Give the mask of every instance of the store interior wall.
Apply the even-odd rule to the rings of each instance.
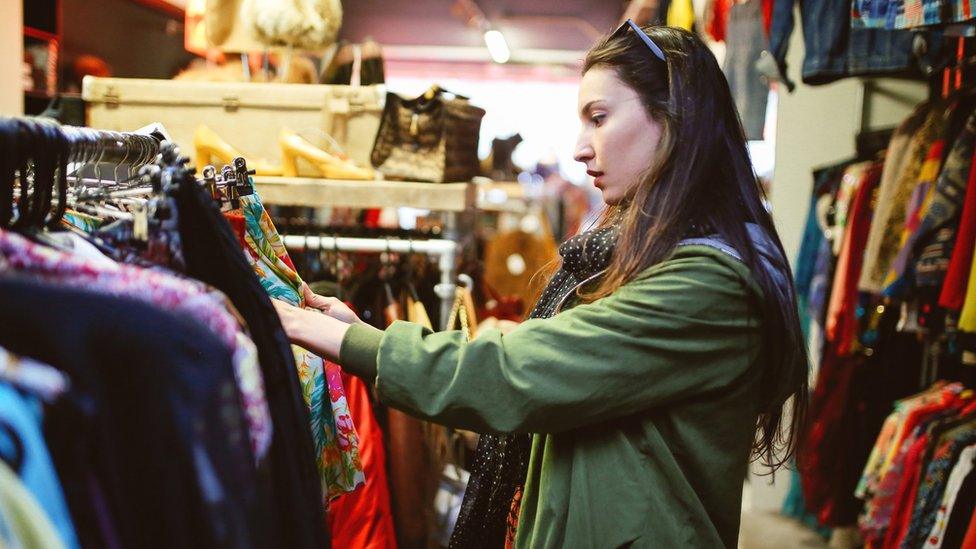
[[[86,54],[95,55],[109,61],[113,76],[147,78],[171,78],[194,57],[184,49],[183,21],[157,10],[126,0],[62,0],[63,33],[62,66],[68,67],[76,56]]]
[[[23,103],[24,99],[22,82],[23,78],[23,7],[21,2],[0,2],[0,51],[5,52],[0,58],[0,115],[19,115],[23,113]]]
[[[896,126],[919,103],[927,99],[928,89],[926,83],[885,78],[873,79],[872,86],[883,89],[886,93],[865,91],[865,81],[849,78],[824,86],[809,86],[799,82],[804,52],[802,34],[798,29],[792,36],[787,62],[790,74],[799,83],[793,93],[780,93],[778,97],[775,162],[770,200],[775,223],[789,259],[794,261],[798,253],[813,184],[812,171],[818,167],[838,162],[855,155],[855,137],[861,129],[877,129]],[[782,471],[774,477],[762,474],[764,468],[754,465],[749,480],[752,508],[765,511],[779,510],[789,488],[789,475]]]

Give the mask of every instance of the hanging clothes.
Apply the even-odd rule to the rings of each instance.
[[[62,549],[66,546],[59,534],[32,493],[21,483],[14,471],[4,462],[0,460],[0,545],[7,547],[33,547],[49,549]]]
[[[670,0],[667,11],[666,20],[668,26],[681,28],[688,31],[692,31],[695,21],[694,8],[691,0]]]
[[[863,76],[901,75],[921,77],[921,72],[912,47],[913,33],[909,31],[851,28],[851,2],[846,0],[808,0],[800,3],[800,22],[803,28],[804,56],[802,67],[802,81],[809,85],[823,85],[846,77]],[[774,0],[770,38],[770,52],[775,62],[766,75],[782,81],[791,89],[795,86],[788,76],[786,59],[795,23],[796,0]],[[937,40],[933,40],[925,60],[935,64],[941,51]]]
[[[846,222],[847,226],[844,233],[835,271],[834,280],[825,328],[827,338],[835,343],[837,355],[846,356],[854,351],[858,328],[857,308],[859,304],[857,286],[863,262],[862,250],[867,239],[872,217],[872,198],[880,180],[881,165],[877,163],[869,163],[862,168],[852,167],[848,170],[857,171],[857,186]]]
[[[255,455],[260,459],[264,457],[270,444],[272,425],[264,393],[264,383],[259,369],[257,353],[253,343],[244,332],[244,327],[231,313],[233,307],[222,294],[197,282],[175,278],[158,271],[149,271],[127,265],[94,264],[84,259],[33,243],[25,238],[8,231],[0,231],[0,273],[23,275],[69,287],[84,288],[109,295],[133,297],[192,317],[211,329],[232,352],[235,371],[249,425],[249,435]]]
[[[910,270],[911,259],[915,257],[914,252],[922,221],[925,216],[932,197],[932,193],[942,166],[944,142],[938,138],[931,146],[921,167],[917,181],[907,202],[904,225],[900,232],[898,250],[893,259],[883,282],[882,295],[893,297],[902,297],[911,283],[913,274]]]
[[[706,30],[713,40],[720,42],[726,40],[726,35],[729,10],[733,0],[713,0],[710,4],[710,15],[707,20]]]
[[[878,190],[877,205],[865,251],[864,268],[859,286],[861,290],[879,294],[883,288],[883,282],[899,249],[898,245],[906,218],[904,206],[915,187],[924,161],[932,145],[941,133],[946,121],[946,111],[938,105],[922,105],[896,131],[892,141],[904,134],[910,136],[902,155],[897,155],[897,149],[889,152],[883,172],[883,178]]]
[[[365,481],[359,454],[358,437],[351,419],[338,367],[300,347],[292,346],[306,404],[309,408],[312,432],[322,485],[327,499],[332,499],[342,493],[353,491]],[[305,306],[301,288],[305,284],[298,274],[271,219],[256,193],[240,197],[241,208],[239,212],[229,212],[225,214],[238,237],[255,274],[270,296],[297,306]]]
[[[71,391],[48,408],[45,419],[45,435],[82,547],[184,547],[195,546],[250,547],[270,544],[268,499],[249,443],[248,427],[234,373],[232,353],[218,335],[188,313],[164,311],[147,300],[95,292],[92,283],[85,288],[71,288],[57,280],[58,286],[0,276],[0,346],[63,370],[71,379]]]
[[[931,0],[853,0],[852,23],[855,28],[900,29],[914,29],[920,27],[964,22],[973,19],[976,12],[976,4],[971,0],[955,0],[948,2],[942,2]]]
[[[976,521],[972,520],[976,517],[976,471],[970,471],[960,487],[953,507],[950,514],[944,537],[941,542],[942,547],[956,547],[969,548],[976,547]]]
[[[973,459],[976,455],[976,445],[969,445],[963,449],[959,456],[958,462],[954,465],[946,482],[946,488],[935,518],[935,524],[924,540],[924,547],[931,548],[940,548],[948,528],[948,521],[965,477],[973,470]]]
[[[958,233],[974,148],[976,144],[976,111],[967,118],[966,126],[956,139],[946,159],[945,164],[926,208],[926,214],[920,225],[917,245],[917,258],[914,265],[916,291],[919,301],[918,323],[924,328],[941,330],[946,314],[938,307],[939,295],[943,288],[953,252],[958,240]]]
[[[976,442],[976,426],[971,418],[968,423],[951,428],[940,436],[927,460],[928,464],[919,486],[907,532],[901,543],[906,547],[920,547],[924,542],[924,536],[933,528],[939,503],[945,490],[945,483],[949,473],[963,448]]]
[[[13,472],[35,498],[44,516],[56,530],[59,543],[68,549],[77,548],[79,544],[59,480],[43,437],[41,403],[35,398],[23,393],[0,381],[0,454],[8,463],[12,462],[15,454],[19,454],[17,470]],[[12,362],[21,360],[0,347],[0,362]]]
[[[318,548],[328,545],[328,532],[325,525],[322,487],[316,463],[308,409],[305,403],[291,346],[268,295],[256,277],[241,248],[239,240],[208,193],[190,176],[178,181],[175,197],[180,217],[180,233],[188,275],[216,288],[227,295],[248,326],[257,348],[274,427],[268,465],[273,502],[273,534],[278,544],[289,547]]]
[[[389,473],[392,506],[398,546],[405,548],[423,548],[429,545],[434,523],[434,509],[433,504],[443,465],[437,458],[437,448],[431,446],[428,434],[429,430],[437,428],[393,408],[387,408],[387,433],[388,447],[392,458],[389,464]],[[385,318],[388,325],[398,320],[407,319],[398,300],[389,292]],[[426,316],[426,311],[418,315],[418,305],[422,308],[422,303],[415,301],[409,311],[414,322]]]
[[[974,247],[976,243],[976,164],[971,156],[969,174],[966,184],[960,223],[954,248],[950,260],[943,287],[939,299],[939,306],[958,311],[962,308],[968,287],[969,273],[971,269]],[[976,148],[972,153],[976,157]]]
[[[395,549],[397,545],[391,508],[387,469],[387,450],[381,428],[374,414],[367,387],[358,377],[343,373],[342,377],[350,411],[360,438],[360,452],[366,483],[354,492],[341,495],[331,502],[327,511],[333,546],[363,549]]]
[[[904,523],[908,501],[913,500],[912,489],[928,439],[923,428],[934,418],[958,408],[962,385],[955,384],[943,387],[938,387],[917,397],[896,404],[895,416],[891,422],[895,432],[894,436],[879,440],[865,470],[862,484],[867,488],[859,493],[868,499],[864,515],[860,520],[859,524],[863,538],[872,545],[898,537],[899,525]]]
[[[727,48],[723,69],[739,114],[747,140],[763,140],[769,88],[756,67],[756,62],[763,51],[767,49],[767,38],[763,28],[762,9],[762,0],[733,1],[729,12],[726,39]]]

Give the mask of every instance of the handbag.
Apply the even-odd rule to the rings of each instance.
[[[481,123],[485,110],[470,104],[468,98],[450,93],[435,85],[424,94],[414,99],[405,99],[389,91],[371,156],[371,162],[387,179],[424,182],[466,182],[479,173],[478,145]]]

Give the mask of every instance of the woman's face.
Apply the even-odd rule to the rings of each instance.
[[[648,114],[638,94],[619,79],[612,68],[597,66],[587,71],[582,78],[579,94],[579,114],[583,125],[577,144],[574,158],[586,165],[588,174],[594,177],[594,185],[602,192],[604,201],[609,205],[617,204],[629,194],[631,188],[637,184],[654,159],[662,133],[662,125]]]

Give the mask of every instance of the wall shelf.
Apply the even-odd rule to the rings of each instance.
[[[457,212],[466,211],[477,204],[477,193],[474,183],[447,183],[443,184],[378,180],[374,181],[339,180],[298,177],[294,178],[262,176],[253,176],[254,183],[264,203],[289,206],[369,208],[396,207],[409,207],[434,211]]]

